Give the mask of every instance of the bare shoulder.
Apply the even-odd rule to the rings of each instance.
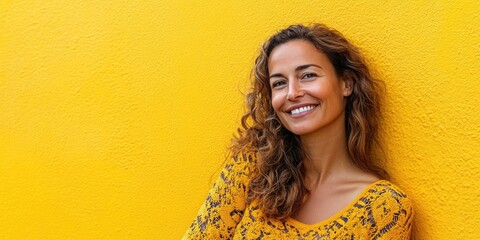
[[[357,195],[364,191],[375,183],[380,181],[380,179],[376,176],[372,174],[361,172],[362,173],[353,174],[350,176],[345,178],[339,182],[339,187],[346,192],[348,192],[353,195]]]
[[[356,176],[345,183],[343,189],[349,189],[350,194],[356,195],[368,205],[370,205],[374,208],[404,209],[411,211],[413,210],[412,200],[408,196],[401,188],[389,181],[380,179],[373,175],[364,174]]]

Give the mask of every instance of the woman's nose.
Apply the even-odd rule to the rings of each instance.
[[[304,93],[302,89],[300,88],[299,84],[295,81],[291,81],[290,85],[289,83],[287,98],[289,100],[293,100],[304,95]]]

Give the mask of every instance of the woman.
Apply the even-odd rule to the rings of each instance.
[[[192,224],[185,234],[184,239],[408,239],[412,228],[413,210],[411,201],[402,191],[387,180],[387,173],[375,163],[372,150],[376,141],[376,133],[379,116],[379,90],[358,50],[338,32],[323,25],[316,24],[310,26],[294,25],[277,33],[265,42],[255,62],[254,75],[251,92],[247,96],[248,112],[242,117],[242,126],[232,148],[233,157],[222,172]]]

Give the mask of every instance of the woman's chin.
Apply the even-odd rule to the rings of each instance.
[[[311,131],[311,129],[299,128],[287,128],[287,130],[288,130],[294,134],[300,136],[309,134]]]

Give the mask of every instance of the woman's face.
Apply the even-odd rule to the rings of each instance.
[[[337,133],[340,128],[344,127],[344,97],[351,93],[351,84],[348,84],[337,76],[334,67],[326,55],[318,50],[312,43],[304,40],[293,40],[275,47],[268,58],[269,80],[272,93],[272,105],[277,115],[284,126],[293,133],[301,136],[318,133]]]

